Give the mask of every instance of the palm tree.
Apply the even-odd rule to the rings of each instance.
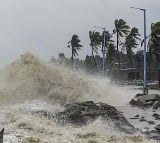
[[[99,32],[92,31],[94,32],[90,31],[89,31],[90,45],[92,49],[92,57],[93,57],[96,69],[97,69],[97,66],[96,61],[94,55],[94,53],[98,54],[98,48],[100,47],[101,43],[101,37]]]
[[[157,72],[157,74],[159,78],[158,81],[159,79],[159,87],[160,85],[160,68],[159,70],[160,66],[160,22],[155,22],[157,23],[152,23],[151,26],[151,31],[150,35],[149,35],[145,38],[149,39],[148,41],[148,45],[147,45],[149,53],[149,58],[150,56],[149,60],[151,60],[151,58],[154,64],[155,62],[155,68]],[[142,46],[144,42],[144,40],[143,38],[141,45]]]
[[[133,48],[137,48],[138,42],[136,41],[141,39],[139,37],[140,35],[138,29],[138,28],[133,27],[130,32],[125,39],[125,42],[123,43],[123,47],[127,53],[128,58],[131,66],[133,65],[132,58],[134,54],[133,49]]]
[[[155,60],[156,69],[158,77],[159,85],[160,87],[160,22],[155,22],[157,23],[152,23],[151,26],[151,34],[147,37],[149,37],[148,45],[149,53],[151,54],[149,54],[153,60],[154,62]]]
[[[71,56],[72,62],[72,66],[73,68],[73,63],[74,57],[78,56],[78,52],[82,46],[80,43],[80,41],[78,35],[75,35],[75,33],[72,37],[72,39],[68,42],[68,46],[66,47],[70,48],[71,46],[72,50],[72,58]]]
[[[120,60],[119,49],[119,45],[121,41],[120,42],[120,38],[124,37],[124,36],[128,35],[129,31],[129,27],[126,22],[122,19],[118,19],[120,20],[116,19],[114,23],[115,25],[115,29],[113,31],[114,34],[116,34],[117,44],[117,49],[118,57],[119,69],[120,71]]]
[[[92,49],[92,56],[94,56],[94,51],[97,55],[98,51],[98,49],[101,44],[101,37],[99,32],[92,31],[94,32],[90,31],[89,31],[90,45]]]
[[[112,39],[113,35],[112,34],[111,35],[109,31],[105,31],[105,45],[106,49],[105,54],[106,52],[106,63],[109,67],[110,71],[112,68],[112,63],[114,59],[116,52],[115,53],[115,48],[114,41]],[[104,36],[103,34],[101,39],[102,43],[102,47],[104,44]]]
[[[115,58],[116,52],[115,48],[116,48],[114,44],[112,42],[108,44],[107,49],[108,49],[106,55],[106,62],[109,64],[107,64],[109,67],[110,72],[111,71],[113,66],[113,62]]]

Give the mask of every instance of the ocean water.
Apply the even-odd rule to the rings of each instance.
[[[0,112],[0,126],[5,128],[4,143],[135,143],[133,142],[143,143],[156,142],[151,140],[147,140],[142,134],[138,133],[131,135],[126,134],[118,131],[112,127],[104,123],[99,119],[85,126],[77,128],[70,125],[63,126],[59,125],[51,119],[40,115],[34,114],[37,111],[47,111],[54,114],[64,109],[63,105],[69,103],[76,101],[84,101],[91,100],[97,102],[103,102],[115,106],[120,109],[123,107],[129,107],[128,102],[138,91],[129,87],[120,87],[112,84],[108,79],[100,77],[88,76],[81,72],[74,72],[68,68],[55,64],[51,64],[45,63],[31,53],[27,53],[22,55],[17,59],[0,71],[0,101],[1,105]],[[130,112],[129,110],[124,112]]]

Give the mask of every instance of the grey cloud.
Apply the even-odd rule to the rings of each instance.
[[[159,6],[160,2],[159,0],[93,0],[1,0],[0,3],[0,65],[3,65],[11,61],[16,58],[21,54],[28,51],[35,53],[43,58],[47,60],[52,56],[57,56],[58,52],[63,52],[69,57],[71,53],[69,49],[66,48],[67,43],[71,37],[74,33],[78,34],[81,40],[84,47],[79,56],[80,58],[84,58],[85,54],[90,54],[91,52],[89,45],[88,32],[90,30],[94,30],[94,25],[105,27],[110,31],[112,31],[115,18],[124,18],[128,22],[130,26],[135,26],[139,28],[141,33],[143,32],[143,16],[140,12],[133,10],[128,7],[132,6],[146,8],[147,10],[147,30],[149,33],[150,23],[155,22],[160,20],[159,12],[160,12]]]

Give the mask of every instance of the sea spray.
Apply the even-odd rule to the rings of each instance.
[[[0,99],[1,105],[5,103],[5,106],[1,107],[0,114],[0,125],[5,128],[4,143],[14,142],[15,143],[32,143],[30,142],[39,143],[108,143],[132,143],[137,142],[142,143],[146,143],[153,142],[144,139],[142,135],[127,135],[127,134],[118,132],[105,124],[99,119],[92,123],[82,127],[77,128],[70,126],[61,126],[52,120],[43,116],[33,114],[34,111],[40,111],[42,110],[54,113],[56,113],[63,110],[63,105],[75,101],[84,101],[88,100],[99,101],[110,104],[118,106],[126,105],[129,99],[133,97],[135,91],[127,88],[128,87],[119,87],[112,84],[107,79],[103,79],[100,77],[93,77],[87,76],[83,74],[75,72],[67,68],[65,68],[56,64],[49,64],[42,61],[34,55],[30,53],[26,53],[16,60],[10,64],[4,69],[0,73]],[[50,103],[47,99],[49,99]]]
[[[21,55],[20,59],[17,60],[7,66],[3,71],[3,83],[1,80],[1,94],[11,97],[18,98],[26,97],[29,98],[40,96],[44,96],[53,100],[54,101],[60,102],[62,104],[82,99],[81,96],[85,96],[88,92],[93,91],[90,88],[88,81],[83,80],[79,78],[70,70],[56,65],[50,66],[46,64],[40,60],[35,56],[29,53],[26,54],[22,55]],[[95,93],[95,91],[92,92]]]
[[[63,126],[58,125],[58,124],[51,119],[49,119],[43,116],[37,115],[35,115],[31,114],[35,111],[40,110],[49,110],[53,112],[54,113],[58,111],[60,106],[56,106],[43,101],[37,100],[33,100],[30,102],[28,101],[21,104],[16,104],[8,107],[2,110],[1,109],[0,116],[1,114],[0,123],[1,125],[5,126],[5,128],[4,143],[8,143],[12,142],[17,143],[69,143],[155,143],[155,142],[151,140],[149,141],[143,137],[144,136],[138,134],[130,135],[120,132],[103,123],[103,121],[99,119],[85,126],[77,128],[69,125]],[[31,104],[35,105],[32,108]]]
[[[87,100],[102,101],[117,106],[126,104],[134,95],[132,90],[125,88],[121,88],[114,85],[110,83],[108,79],[103,79],[100,77],[93,77],[78,73],[72,71],[71,69],[60,66],[56,64],[48,64],[42,61],[34,55],[30,53],[22,54],[21,57],[10,64],[6,68],[1,71],[0,92],[1,100],[3,96],[3,101],[9,99],[12,101],[16,100],[26,99],[30,99],[44,97],[49,99],[57,103],[66,104],[75,101],[83,101]]]

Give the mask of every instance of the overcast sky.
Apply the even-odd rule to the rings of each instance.
[[[94,26],[94,25],[99,26],[106,27],[106,29],[112,32],[114,25],[114,20],[117,18],[122,18],[132,27],[134,26],[140,28],[141,35],[143,32],[143,12],[128,8],[131,6],[133,6],[147,9],[147,34],[150,30],[150,23],[160,21],[160,0],[0,0],[0,66],[10,62],[18,57],[22,54],[26,52],[30,52],[34,53],[40,57],[45,60],[49,60],[51,56],[57,57],[58,53],[64,52],[67,57],[71,57],[71,50],[67,48],[67,43],[71,38],[72,34],[77,34],[81,40],[83,47],[79,54],[79,58],[84,58],[86,54],[91,54],[91,49],[89,46],[89,41],[88,34],[89,30],[95,30]],[[98,31],[103,32],[99,29],[95,29]]]

